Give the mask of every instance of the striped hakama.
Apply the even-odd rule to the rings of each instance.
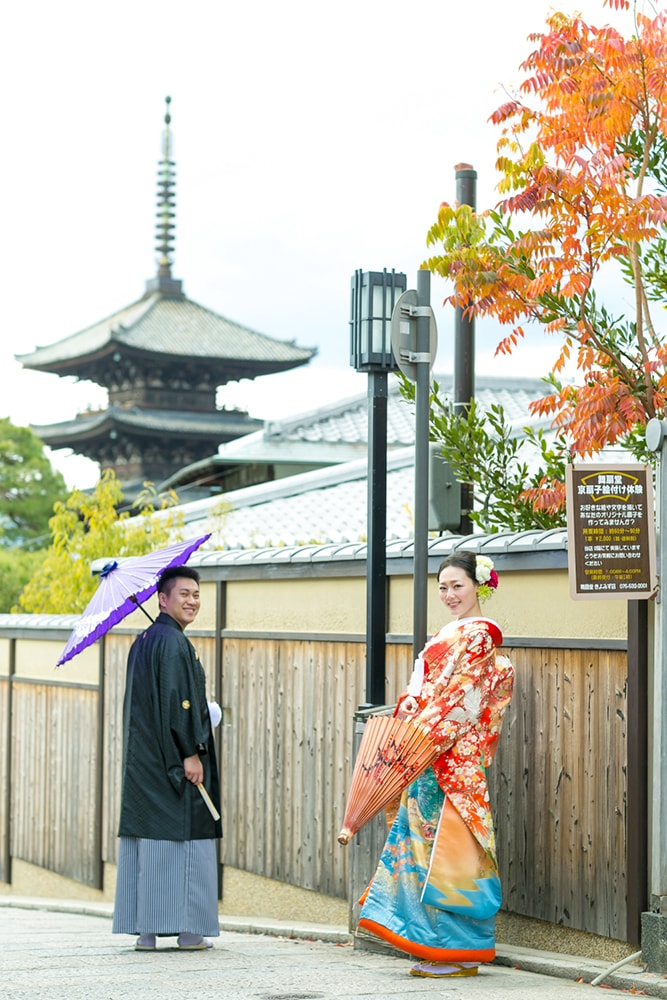
[[[155,934],[159,936],[173,936],[183,933],[206,936],[220,936],[217,894],[217,863],[215,839],[179,841],[121,837],[119,843],[118,869],[112,932],[122,934]]]

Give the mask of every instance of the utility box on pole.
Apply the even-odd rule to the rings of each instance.
[[[443,458],[441,445],[436,442],[430,442],[429,449],[429,478],[428,531],[458,531],[461,518],[461,485],[454,475],[449,465]]]

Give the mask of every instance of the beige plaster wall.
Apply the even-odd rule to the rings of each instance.
[[[411,634],[413,629],[413,576],[397,576],[390,579],[389,594],[388,623],[388,632],[392,634]],[[432,574],[428,580],[427,593],[427,634],[433,634],[449,620],[449,616],[439,601],[436,578]]]
[[[526,573],[507,573],[502,576],[498,589],[486,605],[489,614],[500,623],[505,634],[519,636],[572,637],[598,639],[624,639],[627,633],[627,602],[623,600],[573,600],[570,596],[567,570],[543,570]]]
[[[557,638],[625,638],[627,630],[627,606],[625,600],[571,600],[567,570],[544,570],[527,572],[509,572],[501,574],[498,589],[483,606],[485,613],[498,622],[505,634],[520,637],[542,636]],[[396,634],[412,633],[413,601],[412,577],[392,577],[390,584],[389,613],[389,632]],[[437,582],[432,574],[428,587],[427,631],[431,635],[450,619],[438,598]]]
[[[361,633],[366,632],[366,578],[333,578],[319,580],[281,580],[231,581],[227,587],[227,628],[239,630]],[[625,638],[627,610],[625,600],[574,601],[570,598],[567,570],[542,570],[527,572],[509,572],[502,574],[498,590],[484,605],[485,612],[497,620],[507,635],[533,637],[537,632],[547,637],[607,638]],[[393,634],[411,634],[413,626],[413,578],[407,575],[391,577],[389,585],[389,632]],[[432,634],[448,621],[448,616],[439,599],[436,579],[431,575],[428,587],[427,632]],[[202,627],[199,616],[196,627]]]
[[[5,638],[0,638],[0,676],[9,676],[10,660],[10,640]]]
[[[214,632],[216,627],[216,586],[215,582],[207,581],[201,583],[200,589],[201,603],[200,610],[195,621],[191,627],[198,630],[202,629]]]
[[[61,640],[45,640],[22,638],[16,641],[16,654],[15,673],[18,678],[27,678],[64,683],[70,682],[97,684],[99,680],[99,647],[94,645],[84,650],[65,665],[59,667],[55,666],[67,642],[67,635]]]
[[[238,630],[353,633],[366,634],[366,578],[331,578],[318,580],[231,581],[227,588],[227,629]]]

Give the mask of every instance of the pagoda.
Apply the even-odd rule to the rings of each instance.
[[[175,162],[171,159],[170,100],[167,96],[158,175],[157,251],[158,265],[156,277],[147,282],[143,297],[91,326],[52,344],[15,357],[25,368],[93,381],[108,391],[108,407],[103,410],[84,412],[65,422],[31,427],[51,449],[68,448],[97,462],[101,468],[112,468],[120,481],[126,500],[132,500],[147,481],[160,485],[180,469],[209,457],[222,444],[261,428],[264,422],[251,418],[246,411],[216,407],[216,389],[227,382],[286,371],[307,363],[317,350],[277,340],[247,328],[186,298],[181,281],[171,277],[175,227]]]

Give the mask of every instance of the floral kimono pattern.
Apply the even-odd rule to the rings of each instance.
[[[431,767],[404,791],[373,881],[364,897],[359,926],[408,953],[430,961],[491,961],[495,954],[494,925],[501,897],[486,771],[494,756],[505,711],[511,698],[514,674],[510,661],[496,650],[502,643],[502,633],[495,622],[481,617],[452,621],[427,643],[417,661],[409,686],[399,700],[396,712],[408,693],[417,699],[420,707],[414,721],[427,728],[442,752]]]

